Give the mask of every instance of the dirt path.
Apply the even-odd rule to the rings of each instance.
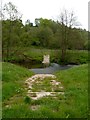
[[[55,97],[60,94],[62,94],[63,96],[64,92],[64,88],[61,83],[56,77],[55,75],[51,74],[37,74],[33,76],[26,80],[26,82],[25,82],[28,86],[28,91],[27,95],[31,97],[30,98],[34,99],[32,100],[37,100],[43,97],[50,96]]]

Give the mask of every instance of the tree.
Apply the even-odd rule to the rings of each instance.
[[[61,60],[64,64],[65,60],[66,54],[66,49],[67,51],[69,39],[67,38],[69,38],[72,27],[78,25],[76,21],[77,20],[75,15],[73,11],[72,12],[68,12],[68,10],[64,9],[63,12],[62,11],[59,17],[59,23],[61,26],[61,31],[62,35],[60,36],[62,36],[61,45],[61,52],[62,50],[61,56]]]
[[[49,47],[50,40],[52,40],[53,33],[51,29],[48,27],[40,27],[39,30],[37,38],[38,36],[40,43],[40,45],[43,47],[47,47],[45,48]]]
[[[5,4],[2,10],[2,13],[4,17],[2,18],[5,20],[9,19],[9,20],[13,21],[17,19],[21,19],[22,18],[22,14],[18,11],[15,5],[14,5],[10,2],[6,4]]]
[[[60,46],[58,43],[57,30],[58,32],[59,27],[57,23],[57,22],[54,21],[50,19],[37,18],[39,19],[36,18],[35,21],[36,26],[38,26],[39,33],[37,37],[38,37],[40,41],[40,45],[45,47],[52,48],[57,48],[58,44]]]
[[[7,28],[8,28],[7,33],[6,39],[7,43],[6,48],[7,54],[6,52],[7,56],[7,62],[9,60],[10,54],[10,50],[12,43],[13,39],[12,41],[13,37],[13,34],[12,36],[14,27],[16,28],[15,25],[17,21],[21,22],[21,18],[22,16],[18,11],[16,7],[17,6],[15,6],[10,2],[6,4],[5,4],[2,10],[2,12],[3,16],[4,16],[2,20],[4,21],[8,21],[3,23],[7,23],[6,29]],[[3,34],[5,34],[4,31]]]

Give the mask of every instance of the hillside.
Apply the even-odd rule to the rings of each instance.
[[[56,73],[55,72],[55,76],[57,77],[58,82],[61,82],[64,88],[64,95],[57,95],[57,97],[55,98],[51,96],[44,97],[37,100],[34,100],[27,96],[27,89],[25,89],[27,86],[25,84],[26,79],[30,77],[33,73],[24,68],[8,63],[3,63],[3,118],[83,118],[85,117],[86,119],[88,112],[87,108],[88,106],[88,92],[87,94],[88,86],[88,68],[87,64],[81,65],[80,66],[71,68],[67,70],[63,70]],[[51,78],[45,78],[46,82],[44,82],[45,86],[50,79]],[[34,89],[39,88],[38,84],[35,86],[34,84]],[[46,86],[46,88],[49,88],[49,86]]]

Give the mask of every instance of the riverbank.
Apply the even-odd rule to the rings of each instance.
[[[40,69],[43,59],[43,55],[49,54],[50,56],[50,63],[56,63],[61,65],[62,64],[61,59],[61,50],[57,49],[48,49],[40,48],[42,49],[36,48],[31,48],[25,47],[27,48],[23,48],[19,50],[15,53],[13,55],[13,51],[12,50],[8,59],[9,62],[23,66],[30,69],[33,68],[37,68],[37,65]],[[88,51],[86,50],[67,50],[66,56],[64,64],[66,65],[70,64],[70,65],[74,64],[77,65],[88,63]],[[3,57],[3,61],[7,61],[6,54],[4,54]]]
[[[39,68],[29,69],[32,71],[36,74],[52,74],[57,71],[62,70],[68,69],[77,65],[60,65],[56,63],[50,63],[52,64],[48,67],[44,68]]]
[[[87,118],[88,114],[88,65],[86,64],[70,68],[70,69],[59,71],[53,74],[57,77],[52,79],[50,78],[46,78],[42,81],[40,81],[39,77],[38,80],[34,83],[36,84],[32,84],[32,91],[35,92],[40,96],[41,94],[42,93],[45,95],[47,94],[42,92],[40,94],[37,93],[38,92],[44,89],[44,91],[46,92],[50,92],[50,89],[51,91],[53,87],[58,92],[60,92],[60,89],[56,89],[56,88],[61,87],[63,87],[61,86],[56,87],[51,85],[53,85],[62,83],[63,86],[64,90],[64,94],[57,94],[56,98],[55,96],[51,96],[43,97],[37,100],[30,99],[32,98],[28,96],[27,95],[28,90],[30,90],[26,84],[26,80],[30,78],[35,74],[29,70],[25,68],[20,67],[10,63],[3,63],[3,74],[2,79],[3,77],[2,84],[3,92],[2,107],[3,107],[2,111],[2,115],[3,119],[6,118]],[[46,88],[47,91],[45,91]],[[39,85],[38,83],[39,81]]]

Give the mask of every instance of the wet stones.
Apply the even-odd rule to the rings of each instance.
[[[36,100],[41,99],[39,98],[51,96],[54,97],[58,94],[58,95],[61,94],[63,95],[64,94],[63,89],[64,89],[61,83],[62,82],[58,82],[56,76],[52,74],[37,74],[33,76],[26,80],[26,82],[25,82],[28,86],[28,90],[27,95],[30,96],[31,99]],[[38,90],[34,88],[34,92],[33,89],[33,85],[35,88],[35,84],[36,86],[39,90]],[[48,85],[44,85],[44,83],[46,79],[48,83],[46,84]],[[50,88],[50,91],[47,91],[48,87]],[[41,84],[41,88],[40,90],[40,86]],[[44,88],[45,87],[47,88]]]

